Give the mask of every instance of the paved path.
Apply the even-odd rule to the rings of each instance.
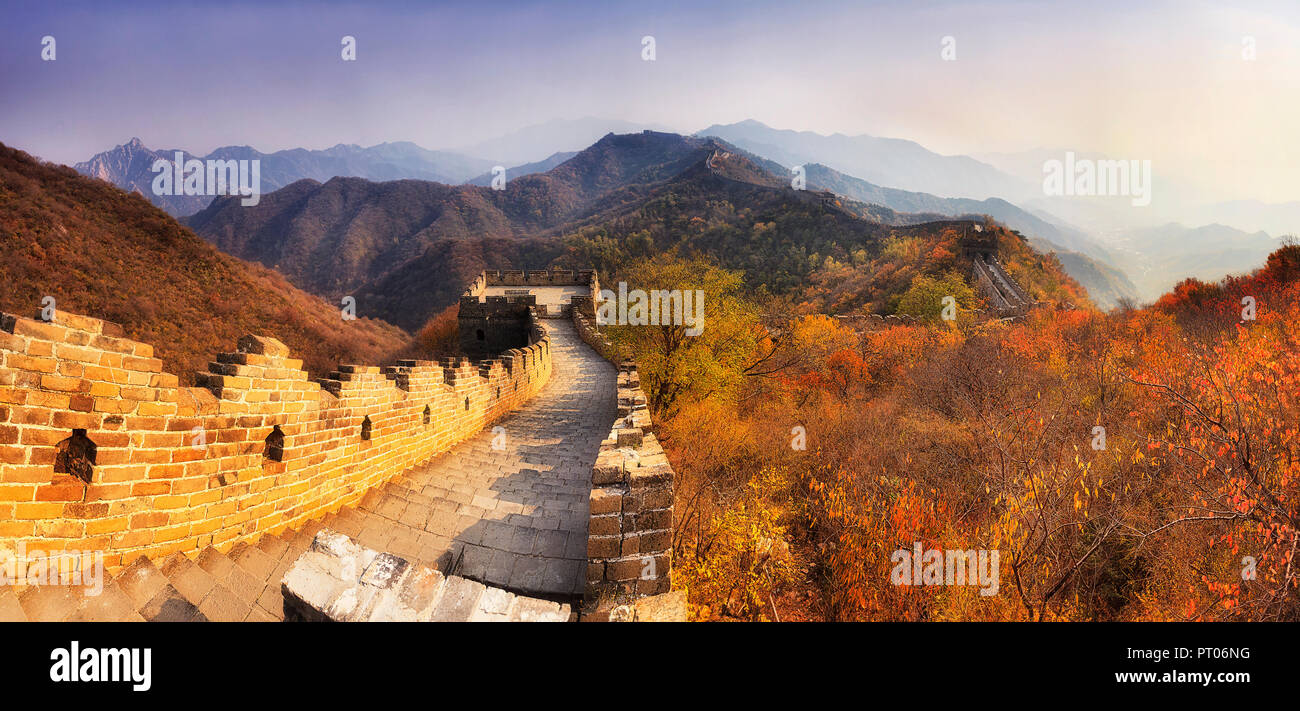
[[[496,425],[369,494],[357,509],[357,515],[335,523],[332,527],[377,550],[390,552],[441,570],[516,592],[553,597],[581,595],[585,582],[590,472],[600,446],[616,414],[616,370],[581,341],[569,320],[543,320],[551,340],[553,363],[552,379],[540,394],[507,418]],[[457,557],[461,560],[455,571],[450,569]]]
[[[570,601],[584,589],[590,474],[598,449],[616,414],[616,369],[581,341],[569,320],[545,320],[552,347],[553,373],[545,389],[519,410],[497,423],[507,434],[502,449],[493,448],[494,432],[488,429],[366,495],[360,504],[278,536],[265,535],[254,545],[238,544],[225,554],[208,547],[194,561],[179,552],[158,562],[142,558],[106,581],[102,596],[83,597],[77,588],[53,586],[27,588],[20,596],[0,586],[0,620],[173,621],[272,621],[284,618],[281,579],[323,525],[357,539],[360,543],[463,578],[534,597]]]

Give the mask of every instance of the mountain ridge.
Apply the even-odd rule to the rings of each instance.
[[[4,258],[0,263],[0,278],[8,287],[0,293],[1,309],[30,316],[51,296],[57,309],[117,321],[131,338],[154,345],[167,370],[188,382],[218,353],[231,350],[240,336],[250,333],[271,335],[284,341],[314,375],[322,376],[342,362],[377,363],[408,348],[409,336],[390,324],[371,319],[343,320],[340,309],[292,286],[279,274],[218,251],[138,195],[81,175],[65,166],[42,163],[23,152],[0,144],[0,220]]]
[[[302,179],[325,181],[336,176],[352,176],[380,180],[408,178],[457,183],[477,175],[491,166],[491,161],[444,151],[431,151],[408,141],[382,143],[368,147],[341,143],[324,150],[292,148],[265,154],[249,146],[221,146],[201,156],[182,149],[151,150],[137,136],[126,143],[100,153],[72,167],[82,174],[110,182],[129,192],[138,192],[173,216],[188,216],[196,213],[212,202],[213,195],[153,195],[152,184],[155,174],[151,167],[156,160],[172,161],[179,150],[185,160],[260,160],[261,194],[268,193]]]
[[[547,266],[594,266],[605,274],[622,262],[611,255],[629,250],[702,251],[733,267],[752,261],[749,273],[755,284],[786,292],[803,287],[814,264],[808,260],[816,253],[844,261],[855,249],[875,254],[889,237],[889,225],[869,218],[870,206],[826,192],[791,189],[787,179],[772,172],[774,164],[717,138],[688,136],[648,130],[633,134],[607,134],[584,150],[546,171],[508,179],[504,191],[473,185],[454,186],[411,180],[377,183],[355,178],[338,178],[319,184],[301,182],[266,196],[258,206],[243,207],[233,198],[221,198],[185,222],[220,248],[282,270],[296,285],[331,298],[354,294],[361,311],[413,329],[456,298],[465,278],[484,268],[543,268]]]
[[[730,124],[715,124],[696,132],[697,136],[716,136],[738,147],[790,166],[819,163],[876,184],[945,197],[965,197],[981,199],[998,196],[1013,201],[1026,194],[1031,186],[987,164],[964,155],[945,156],[929,150],[914,141],[865,135],[850,136],[843,134],[822,135],[815,132],[773,128],[754,119]]]

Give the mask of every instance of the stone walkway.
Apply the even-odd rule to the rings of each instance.
[[[343,516],[331,526],[366,546],[454,574],[516,592],[555,598],[581,595],[585,584],[588,511],[592,464],[616,414],[616,369],[580,340],[570,320],[543,320],[551,341],[554,373],[544,390],[521,409],[465,442],[365,496],[354,516]]]
[[[265,535],[254,545],[240,543],[224,554],[208,547],[193,560],[178,552],[156,563],[144,557],[106,581],[102,596],[83,597],[80,589],[58,586],[30,587],[17,595],[8,586],[0,587],[0,621],[203,621],[273,621],[285,618],[281,580],[323,526],[348,535],[364,545],[455,576],[537,598],[567,602],[582,594],[585,584],[586,546],[591,472],[598,449],[616,415],[616,371],[582,341],[569,320],[545,320],[553,355],[552,379],[533,400],[495,425],[504,428],[504,442],[489,428],[449,451],[371,491],[356,508],[347,508],[277,536]]]

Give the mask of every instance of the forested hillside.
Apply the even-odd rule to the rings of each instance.
[[[698,338],[672,337],[674,327],[608,327],[610,335],[637,358],[662,440],[676,467],[675,583],[688,591],[696,619],[801,620],[1300,620],[1300,598],[1295,583],[1300,514],[1300,342],[1292,325],[1300,318],[1300,245],[1278,249],[1254,275],[1211,284],[1188,280],[1147,310],[1038,309],[1010,324],[963,311],[955,321],[871,322],[798,312],[746,289],[740,275],[704,261],[645,259],[630,263],[611,278],[707,291],[707,326]],[[913,548],[1001,551],[999,589],[989,596],[973,585],[908,586],[891,583],[892,553]],[[1020,275],[1032,276],[1035,256],[1007,254]]]
[[[375,363],[406,346],[410,337],[390,324],[370,319],[343,321],[339,306],[297,289],[277,273],[221,253],[140,196],[78,174],[70,168],[39,163],[26,153],[0,145],[0,281],[0,309],[26,316],[36,315],[46,297],[54,297],[56,309],[107,319],[121,324],[131,338],[153,344],[166,369],[188,382],[219,352],[232,351],[239,337],[249,333],[273,335],[283,340],[311,371],[323,375],[341,361]]]

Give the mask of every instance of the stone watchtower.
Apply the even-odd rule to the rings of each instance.
[[[534,318],[569,318],[574,304],[593,302],[599,289],[594,270],[482,271],[460,298],[458,322],[461,352],[475,359],[528,345],[529,331]]]
[[[531,313],[536,306],[535,297],[528,295],[519,297],[497,296],[487,296],[481,303],[477,296],[461,296],[458,319],[460,349],[463,355],[478,359],[516,348],[527,347],[532,320]]]
[[[996,234],[978,223],[968,222],[962,222],[961,226],[963,230],[963,235],[960,243],[963,256],[968,258],[996,256],[998,244]]]

